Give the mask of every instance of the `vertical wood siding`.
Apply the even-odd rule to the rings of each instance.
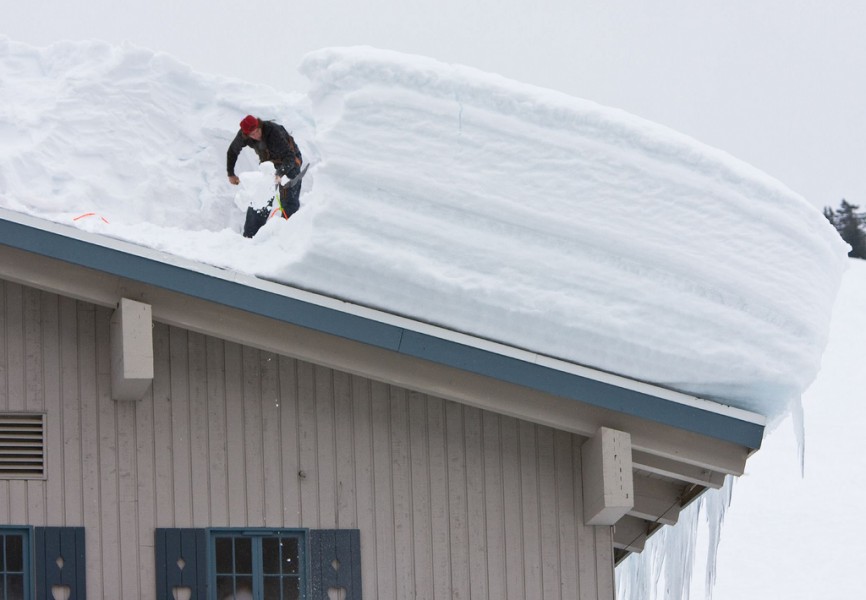
[[[0,523],[86,527],[88,597],[153,598],[155,593],[153,533],[155,527],[256,526],[361,529],[364,597],[382,599],[593,599],[614,597],[610,528],[585,527],[581,522],[580,438],[559,431],[162,324],[154,324],[155,379],[151,390],[140,402],[114,402],[110,396],[109,310],[0,280],[0,410],[30,410],[47,412],[47,478],[43,481],[0,481]]]

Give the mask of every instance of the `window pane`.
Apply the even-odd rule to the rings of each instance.
[[[5,536],[0,536],[0,571],[5,572],[6,568],[5,555]],[[4,593],[2,589],[0,589],[0,593]]]
[[[280,577],[264,577],[263,596],[263,600],[282,600],[280,592]]]
[[[297,574],[299,571],[299,547],[297,538],[281,538],[282,548],[282,573],[287,574]]]
[[[263,572],[266,574],[276,574],[280,573],[280,542],[279,538],[267,537],[262,539],[262,552]]]
[[[7,582],[8,586],[7,591],[7,600],[24,600],[24,584],[23,575],[7,575]]]
[[[251,577],[236,577],[236,600],[252,600],[253,581]]]
[[[234,598],[234,591],[233,578],[229,576],[218,576],[216,579],[216,584],[217,592],[216,596],[218,600],[226,600]]]
[[[23,571],[23,543],[22,536],[18,535],[8,535],[6,538],[6,570],[19,572]]]
[[[232,538],[224,537],[218,537],[215,541],[215,553],[217,573],[226,574],[233,572]]]
[[[252,540],[249,538],[239,538],[235,538],[235,573],[252,574]]]
[[[283,580],[283,598],[280,600],[300,600],[300,582],[298,578],[290,577],[285,577]]]

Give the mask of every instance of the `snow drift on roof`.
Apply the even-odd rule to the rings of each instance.
[[[629,114],[464,67],[368,48],[328,49],[309,55],[300,67],[313,83],[309,98],[196,73],[167,56],[135,48],[83,43],[36,49],[0,39],[0,206],[96,231],[189,258],[279,281],[537,352],[776,416],[814,380],[826,340],[830,312],[845,263],[845,246],[818,211],[779,182],[717,150]],[[288,221],[271,220],[253,241],[239,236],[245,203],[272,192],[268,168],[244,156],[241,190],[225,183],[225,149],[246,113],[280,121],[293,132],[311,168],[305,180],[301,211]],[[91,212],[106,219],[72,219]]]

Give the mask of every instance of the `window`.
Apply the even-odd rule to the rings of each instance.
[[[211,585],[215,592],[215,600],[298,600],[304,597],[305,583],[304,532],[285,530],[211,530],[210,544],[212,555]]]
[[[159,528],[155,530],[154,551],[157,598],[190,598],[194,600],[269,600],[339,598],[346,600],[362,600],[360,533],[359,529],[288,529],[224,528]]]
[[[24,525],[0,526],[0,600],[28,600],[32,598],[66,598],[76,600],[86,598],[86,575],[85,538],[83,527],[32,527]]]
[[[26,528],[18,528],[0,527],[0,598],[8,600],[21,600],[30,598],[30,530]]]

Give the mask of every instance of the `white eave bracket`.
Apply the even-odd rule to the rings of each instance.
[[[584,520],[587,525],[598,526],[612,526],[634,508],[634,486],[633,482],[631,437],[629,433],[608,428],[601,426],[594,436],[585,442],[582,447],[582,464],[584,515]]]
[[[152,384],[154,369],[152,321],[151,305],[124,298],[122,298],[112,316],[110,325],[112,398],[116,400],[140,400]]]

